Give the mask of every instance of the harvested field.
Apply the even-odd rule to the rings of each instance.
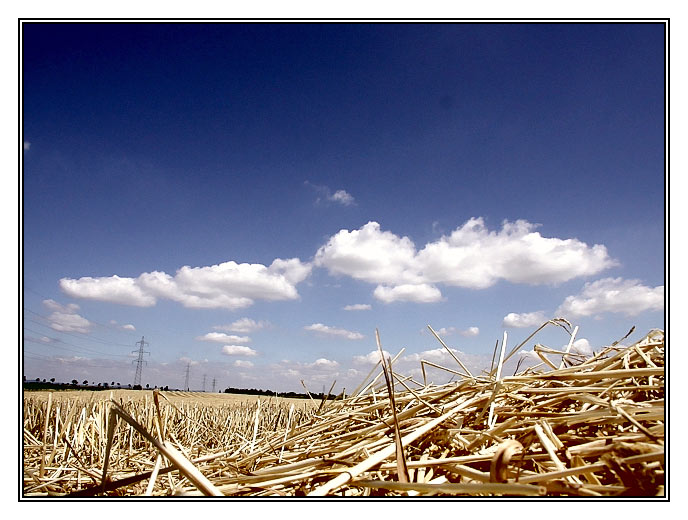
[[[477,497],[508,496],[647,497],[664,495],[665,452],[664,367],[664,333],[656,330],[628,348],[613,345],[588,358],[535,345],[542,363],[511,376],[501,376],[503,363],[524,345],[505,352],[505,342],[490,371],[472,375],[460,361],[448,370],[459,375],[461,380],[436,387],[395,373],[393,359],[379,365],[349,398],[314,403],[263,398],[237,404],[225,399],[208,399],[157,392],[131,396],[101,391],[91,397],[50,394],[48,398],[30,392],[24,396],[24,497],[167,496],[283,497],[292,496],[472,496]],[[548,324],[562,326],[575,338],[566,320],[551,320]]]

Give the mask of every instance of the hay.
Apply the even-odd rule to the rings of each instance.
[[[586,359],[567,350],[559,352],[543,347],[535,348],[544,364],[507,377],[500,374],[505,361],[517,352],[523,343],[505,356],[506,336],[503,341],[498,366],[481,375],[472,375],[461,362],[449,372],[461,374],[461,380],[443,385],[420,384],[393,371],[393,361],[387,360],[371,383],[363,381],[354,395],[298,409],[266,400],[252,407],[235,408],[174,404],[173,396],[155,392],[154,401],[41,402],[25,396],[24,423],[24,496],[193,496],[210,495],[231,497],[340,496],[512,496],[647,497],[664,495],[664,333],[656,330],[629,347],[611,346]]]

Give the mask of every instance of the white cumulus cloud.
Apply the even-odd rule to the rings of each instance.
[[[60,280],[60,286],[65,293],[73,297],[90,299],[139,306],[154,306],[158,298],[176,301],[189,308],[225,308],[233,310],[250,306],[257,300],[273,301],[295,299],[299,296],[295,286],[309,275],[312,266],[295,258],[286,260],[277,258],[268,266],[230,261],[215,265],[202,267],[185,266],[179,269],[174,276],[158,271],[143,273],[136,278],[124,278],[117,276],[95,278],[87,277],[76,279],[65,278]]]
[[[156,298],[142,289],[138,284],[137,279],[115,276],[108,277],[84,277],[77,279],[62,278],[59,282],[61,290],[70,297],[95,300],[142,307],[149,307],[155,305]]]
[[[282,276],[291,284],[296,285],[308,277],[312,269],[311,263],[303,263],[297,258],[293,258],[285,260],[277,258],[271,264],[268,269],[269,274],[273,276]]]
[[[328,326],[321,323],[316,323],[304,327],[304,330],[312,331],[328,335],[343,337],[352,340],[356,340],[363,339],[365,336],[358,332],[351,331],[344,329]]]
[[[235,360],[233,364],[235,367],[246,368],[251,368],[255,365],[250,361],[244,360]]]
[[[456,362],[450,354],[442,347],[439,348],[423,351],[419,353],[413,353],[402,357],[402,361],[412,361],[416,362],[423,360],[439,363],[445,362],[451,360],[451,362],[455,364]],[[457,357],[461,358],[464,354],[460,351],[455,349],[451,349],[452,351]]]
[[[336,361],[323,358],[319,358],[314,362],[308,365],[309,368],[335,368],[339,366],[339,363]]]
[[[592,282],[586,283],[581,292],[577,295],[568,296],[559,308],[557,314],[567,318],[596,315],[603,313],[622,313],[628,316],[634,316],[646,311],[660,311],[664,309],[664,286],[649,287],[641,284],[639,280],[632,279],[626,280],[619,278],[605,278]]]
[[[370,222],[357,230],[350,231],[343,229],[329,239],[327,243],[318,249],[315,256],[315,265],[327,268],[330,273],[337,275],[345,275],[371,283],[385,284],[417,283],[422,281],[416,271],[414,263],[415,249],[413,242],[407,237],[399,237],[388,231],[381,231],[378,222]]]
[[[515,222],[504,221],[499,231],[488,231],[483,218],[471,218],[452,232],[418,250],[409,237],[400,237],[389,231],[382,231],[378,222],[369,222],[357,230],[342,229],[334,235],[315,254],[314,265],[326,268],[332,275],[344,275],[378,285],[377,296],[384,301],[395,301],[405,298],[409,301],[430,302],[440,299],[441,295],[435,284],[477,289],[487,288],[502,280],[513,283],[536,284],[558,284],[577,277],[595,274],[616,264],[603,245],[590,246],[574,238],[565,239],[544,237],[534,229],[538,226],[522,219]]]
[[[225,345],[222,349],[222,353],[226,355],[233,356],[257,356],[258,353],[250,347],[239,345]]]
[[[442,300],[442,293],[435,287],[428,284],[403,284],[392,287],[378,285],[372,294],[375,298],[385,303],[390,303],[398,301],[406,302],[427,303],[437,302]]]
[[[479,328],[475,326],[472,326],[467,329],[459,332],[462,336],[469,337],[477,336],[480,332]]]
[[[575,340],[571,348],[570,352],[577,353],[587,356],[591,356],[593,352],[592,347],[589,342],[586,338],[580,338],[582,339]],[[562,348],[564,351],[568,344]]]
[[[535,311],[537,312],[523,313],[508,313],[503,319],[503,326],[508,327],[520,328],[527,327],[539,326],[548,320],[548,319],[543,311]]]
[[[360,355],[352,357],[355,364],[375,364],[380,361],[380,355],[378,350],[374,350],[365,355]],[[391,358],[394,356],[387,351],[383,349],[383,354],[385,358],[393,359]]]
[[[537,226],[524,220],[503,223],[501,231],[489,231],[482,218],[472,218],[449,235],[425,246],[418,254],[418,260],[428,281],[455,286],[479,289],[492,286],[501,279],[514,283],[539,284],[554,284],[564,282],[576,277],[594,274],[616,264],[609,257],[605,247],[601,245],[590,246],[575,239],[545,238],[534,230]]]

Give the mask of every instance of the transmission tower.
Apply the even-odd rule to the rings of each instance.
[[[186,391],[189,391],[189,375],[190,365],[188,362],[186,369],[185,379],[185,383],[184,387]]]
[[[203,379],[203,392],[207,391],[206,390],[206,374],[204,374]]]
[[[138,353],[138,359],[135,361],[137,364],[134,382],[134,385],[141,385],[142,366],[144,363],[148,363],[143,360],[143,354],[145,353],[150,354],[150,352],[144,351],[144,346],[150,344],[144,341],[143,335],[141,341],[134,343],[140,348],[131,352]]]
[[[213,378],[212,385],[212,393],[216,392],[215,391],[216,382],[216,378]]]

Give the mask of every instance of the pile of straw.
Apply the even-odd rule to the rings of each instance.
[[[44,439],[30,469],[25,463],[25,495],[109,496],[113,495],[312,496],[573,496],[592,497],[664,495],[664,332],[654,331],[629,347],[611,346],[586,359],[569,351],[576,332],[571,333],[569,349],[559,352],[536,345],[542,364],[503,378],[502,365],[519,350],[523,343],[506,355],[504,339],[497,364],[481,375],[472,374],[456,356],[457,366],[449,370],[459,375],[461,380],[439,386],[418,382],[394,372],[394,361],[381,356],[379,365],[351,396],[318,403],[298,420],[292,406],[284,428],[271,428],[260,422],[260,405],[255,412],[253,433],[219,443],[208,449],[183,444],[174,433],[169,417],[173,405],[156,392],[154,414],[144,423],[131,406],[111,400],[99,421],[103,435],[94,448],[102,457],[102,467],[87,470],[72,456],[72,465],[81,467],[82,480],[58,490],[55,477],[51,488],[45,484],[56,465],[48,456],[59,440]],[[147,445],[146,468],[127,465],[137,457],[127,454],[120,432],[127,430],[139,433],[141,447]],[[225,435],[219,426],[208,435]],[[551,320],[549,324],[568,325],[562,320]]]

